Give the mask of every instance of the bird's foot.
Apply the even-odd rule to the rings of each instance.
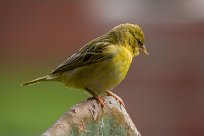
[[[92,100],[93,99],[97,100],[98,103],[101,107],[103,109],[105,105],[104,100],[105,99],[101,96],[94,96],[90,98],[88,98],[88,100]]]
[[[124,108],[125,106],[125,105],[123,101],[119,96],[114,93],[110,91],[106,91],[106,92],[108,96],[112,96],[114,98],[122,105],[123,105]]]
[[[103,109],[105,105],[104,100],[105,99],[101,96],[99,96],[88,88],[85,89],[94,97],[88,99],[88,100],[91,99],[96,99],[99,104],[100,106],[101,104],[102,109]]]

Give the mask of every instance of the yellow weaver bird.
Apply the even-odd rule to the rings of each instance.
[[[148,55],[148,53],[144,44],[144,35],[140,27],[137,25],[126,23],[127,24],[122,24],[115,27],[107,33],[91,41],[84,46],[77,52],[70,57],[53,70],[50,74],[22,84],[23,86],[43,81],[55,81],[64,83],[68,87],[81,89],[85,90],[93,96],[103,108],[104,106],[104,101],[103,97],[105,94],[113,97],[117,100],[124,106],[124,103],[120,97],[108,90],[112,89],[118,85],[125,77],[128,71],[133,58],[138,55],[139,55],[140,51]]]

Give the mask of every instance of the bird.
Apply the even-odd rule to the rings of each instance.
[[[124,80],[132,62],[133,58],[137,56],[142,52],[147,55],[149,54],[144,43],[144,34],[141,28],[136,24],[124,23],[126,24],[120,24],[114,27],[114,28],[103,35],[92,40],[86,44],[80,49],[63,62],[60,64],[47,75],[22,84],[24,86],[39,82],[54,81],[64,83],[64,85],[70,88],[75,88],[79,89],[84,90],[93,96],[90,98],[96,99],[99,104],[103,108],[105,105],[104,100],[104,96],[111,96],[115,98],[121,105],[125,106],[123,100],[117,95],[111,91],[114,88],[121,83],[122,80]]]

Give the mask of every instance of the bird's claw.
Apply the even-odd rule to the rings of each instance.
[[[125,106],[125,105],[123,101],[119,96],[115,94],[110,91],[106,91],[106,92],[108,96],[112,96],[114,98],[122,105],[123,105],[124,108]]]
[[[101,107],[103,109],[105,105],[104,100],[105,99],[101,96],[94,96],[90,98],[88,98],[88,100],[92,100],[93,99],[97,100],[98,103]]]

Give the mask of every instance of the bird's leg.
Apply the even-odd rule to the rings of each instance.
[[[119,103],[123,105],[125,108],[125,105],[122,99],[114,93],[110,91],[107,90],[106,93],[108,96],[112,96],[114,98],[118,101],[119,101]]]
[[[99,96],[92,91],[90,89],[86,88],[87,92],[88,92],[94,97],[88,99],[96,99],[99,104],[99,106],[100,104],[103,109],[105,105],[104,101],[104,98],[101,96]]]
[[[101,96],[93,96],[94,100],[95,98],[99,104],[99,106],[100,104],[103,109],[105,105],[104,101],[104,98]]]

